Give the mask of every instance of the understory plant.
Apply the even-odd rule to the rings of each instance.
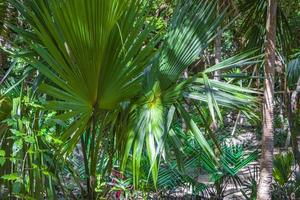
[[[27,42],[28,51],[17,54],[37,72],[30,75],[31,79],[38,79],[35,86],[38,94],[42,99],[37,106],[32,103],[34,96],[29,95],[25,103],[22,97],[19,101],[34,107],[34,112],[29,114],[30,120],[23,117],[9,128],[12,133],[29,134],[33,142],[26,145],[23,157],[30,158],[25,151],[31,147],[37,152],[51,149],[50,158],[60,158],[62,162],[68,162],[75,149],[81,149],[84,176],[74,176],[86,182],[77,181],[80,188],[85,187],[84,198],[94,199],[107,193],[106,188],[97,188],[97,176],[107,180],[117,165],[117,171],[123,174],[130,168],[134,189],[139,190],[141,186],[147,185],[142,177],[151,180],[155,189],[159,184],[159,168],[168,158],[168,154],[179,151],[180,145],[173,125],[180,119],[186,128],[185,134],[193,137],[196,145],[201,149],[201,153],[214,165],[222,158],[218,154],[223,151],[214,138],[209,143],[207,138],[213,138],[212,132],[208,130],[209,122],[198,124],[191,115],[188,109],[207,110],[211,121],[222,123],[221,108],[236,109],[250,116],[255,107],[255,98],[250,95],[256,92],[229,83],[216,81],[211,78],[211,73],[217,70],[239,67],[255,64],[260,57],[253,57],[255,51],[249,51],[224,60],[220,63],[198,72],[189,77],[183,77],[182,73],[195,62],[214,39],[216,30],[223,18],[223,14],[215,18],[216,3],[212,1],[198,0],[178,1],[173,15],[163,36],[152,33],[155,27],[151,20],[146,20],[148,15],[149,2],[142,0],[54,0],[50,1],[38,0],[21,1],[11,0],[12,4],[20,12],[23,19],[29,25],[24,28],[14,25],[9,26]],[[47,154],[40,155],[32,154],[42,160],[35,164],[39,176],[46,177],[43,181],[50,181],[43,172]],[[38,116],[44,117],[51,114],[52,124],[43,125],[43,121],[37,120]],[[50,130],[45,137],[53,136],[54,141],[40,140],[44,129]],[[19,126],[23,119],[32,126]],[[125,190],[121,183],[113,190]],[[186,167],[179,163],[181,171]],[[44,196],[46,189],[41,189]],[[36,195],[42,195],[39,191]]]
[[[290,151],[286,153],[276,155],[274,160],[273,175],[275,182],[272,187],[273,187],[272,197],[275,199],[283,199],[287,200],[298,199],[300,196],[300,179],[299,175],[294,166],[294,164],[295,164],[293,155]]]

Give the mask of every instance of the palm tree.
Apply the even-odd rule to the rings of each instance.
[[[274,128],[274,72],[275,59],[276,37],[276,17],[277,5],[276,0],[269,0],[268,8],[267,21],[267,32],[266,49],[265,72],[264,91],[263,114],[263,129],[262,148],[261,167],[259,184],[258,188],[257,195],[258,200],[267,200],[271,199],[271,190],[272,176],[273,156],[273,152],[274,144],[273,140]]]
[[[198,0],[180,1],[175,12],[165,37],[161,39],[153,36],[151,23],[145,23],[147,14],[147,1],[141,0],[63,0],[44,1],[40,0],[32,0],[24,4],[17,0],[13,0],[14,4],[33,29],[27,31],[14,27],[15,31],[26,38],[35,53],[28,56],[27,60],[47,78],[39,88],[40,92],[48,94],[46,108],[60,111],[56,118],[65,123],[64,130],[60,135],[61,145],[58,149],[58,154],[66,156],[72,152],[77,143],[81,142],[87,179],[89,198],[94,200],[95,177],[97,173],[108,174],[113,166],[115,154],[123,170],[131,163],[135,188],[138,188],[142,156],[147,154],[154,184],[157,180],[159,163],[166,150],[164,143],[172,130],[172,124],[177,113],[185,120],[188,127],[205,153],[211,158],[215,156],[204,135],[190,115],[183,106],[185,98],[205,102],[208,107],[213,118],[221,118],[219,106],[242,109],[247,113],[253,109],[250,103],[255,99],[247,94],[252,91],[228,84],[208,79],[208,75],[217,70],[251,64],[253,52],[248,52],[223,61],[210,68],[184,80],[180,78],[184,70],[192,64],[214,38],[215,32],[221,21],[222,17],[215,18],[213,11],[217,5],[211,1]],[[106,167],[102,168],[104,157],[108,159]],[[157,49],[157,42],[162,40],[161,48]]]

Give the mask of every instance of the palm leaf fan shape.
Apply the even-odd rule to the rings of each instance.
[[[62,140],[66,151],[71,151],[83,132],[88,125],[92,115],[99,110],[112,110],[117,107],[119,103],[136,95],[141,87],[139,79],[151,56],[153,45],[150,41],[146,47],[143,46],[150,30],[148,27],[144,28],[144,20],[138,10],[142,2],[138,0],[122,0],[102,1],[95,0],[87,1],[83,0],[45,1],[40,0],[36,1],[28,1],[25,7],[20,1],[14,1],[15,4],[32,25],[33,32],[37,39],[32,46],[44,62],[32,58],[30,62],[35,66],[49,79],[55,84],[44,84],[40,86],[40,90],[57,99],[48,103],[48,108],[59,110],[71,110],[72,114],[68,117],[76,119],[73,123],[62,135]]]
[[[183,89],[189,81],[178,82],[183,71],[197,59],[199,55],[207,46],[209,42],[213,40],[215,31],[222,18],[222,15],[215,21],[214,11],[217,3],[213,2],[200,0],[196,1],[182,1],[178,4],[162,46],[153,62],[150,69],[145,73],[144,88],[144,92],[139,100],[132,107],[130,120],[132,123],[127,134],[127,144],[121,154],[124,155],[122,164],[124,169],[131,151],[133,152],[133,168],[134,186],[138,185],[141,161],[144,143],[146,143],[147,154],[149,158],[154,185],[156,185],[158,173],[158,165],[160,157],[164,155],[164,144],[166,137],[170,130],[168,124],[172,123],[174,112],[172,105],[177,104],[177,101],[181,99]],[[214,156],[213,152],[201,132],[185,110],[179,106],[179,111],[184,117],[193,132],[197,137],[199,144],[210,156]]]
[[[194,62],[213,39],[215,35],[215,31],[223,18],[224,13],[216,18],[215,19],[216,2],[212,1],[207,1],[200,0],[196,1],[181,1],[178,6],[178,8],[175,12],[172,21],[159,57],[159,61],[158,65],[160,77],[160,81],[164,89],[175,83],[184,70]]]
[[[215,157],[213,152],[200,129],[186,110],[182,105],[183,91],[193,80],[181,80],[180,76],[183,71],[196,60],[201,53],[214,38],[216,29],[222,19],[222,15],[216,19],[214,13],[217,4],[211,1],[197,0],[180,1],[178,5],[161,48],[155,53],[156,40],[150,37],[152,28],[145,21],[145,0],[54,0],[50,1],[42,0],[28,0],[25,4],[17,0],[11,0],[14,4],[31,25],[32,32],[14,29],[27,39],[38,56],[27,57],[28,61],[50,80],[39,87],[40,91],[45,93],[52,97],[47,103],[47,108],[67,112],[56,118],[64,118],[73,119],[71,124],[61,135],[62,144],[61,153],[70,153],[82,135],[91,125],[94,118],[105,112],[113,118],[103,124],[110,127],[109,137],[116,137],[116,144],[121,144],[118,148],[118,152],[122,161],[122,169],[126,167],[128,157],[132,156],[134,184],[137,189],[139,182],[139,175],[141,163],[141,157],[146,154],[150,163],[153,181],[156,185],[157,180],[160,157],[164,155],[164,143],[166,136],[170,133],[175,109],[182,116],[201,147],[208,156]],[[234,58],[228,66],[232,66],[240,60]],[[235,95],[237,101],[244,96]],[[209,85],[209,80],[205,79],[205,84]],[[202,95],[210,94],[213,99],[213,93],[210,92]],[[228,91],[229,86],[222,91]],[[220,85],[214,82],[214,86]],[[217,91],[219,95],[225,95]],[[96,121],[101,124],[101,120]]]

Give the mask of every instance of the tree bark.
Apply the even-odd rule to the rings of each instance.
[[[222,32],[221,27],[218,27],[217,30],[217,34],[215,40],[215,64],[217,64],[221,62],[222,50]],[[220,81],[220,74],[221,74],[220,70],[218,70],[214,72],[214,79]],[[222,4],[222,1],[220,0],[219,0],[217,8],[217,12],[219,15]]]
[[[300,77],[299,77],[296,88],[293,92],[291,98],[291,104],[293,113],[296,113],[299,109],[298,110],[299,105],[298,105],[300,90]]]
[[[222,30],[220,25],[218,28],[217,26],[217,34],[215,40],[215,64],[219,64],[221,62],[222,52]],[[210,129],[214,132],[216,132],[218,128],[218,125],[216,121],[212,121],[211,126],[210,124]],[[221,72],[222,71],[218,70],[214,72],[214,80],[220,81],[221,79],[220,74],[221,76]],[[218,14],[219,16],[222,5],[222,0],[218,0],[217,11],[217,16]]]
[[[267,23],[266,28],[267,32],[266,43],[266,48],[265,52],[266,56],[264,75],[265,75],[264,86],[263,116],[263,129],[262,146],[262,150],[260,172],[260,178],[257,193],[257,200],[271,200],[271,190],[272,176],[273,158],[274,144],[273,140],[274,136],[274,81],[275,71],[274,67],[275,63],[276,34],[276,17],[277,5],[276,0],[268,0]]]

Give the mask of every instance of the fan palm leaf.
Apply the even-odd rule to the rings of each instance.
[[[139,12],[142,1],[121,1],[117,0],[109,1],[90,1],[78,0],[74,1],[29,1],[25,6],[18,1],[14,1],[15,5],[21,10],[33,27],[33,32],[37,38],[39,43],[34,43],[33,48],[44,62],[34,59],[29,61],[56,85],[41,84],[40,90],[57,99],[48,103],[48,108],[59,110],[72,110],[75,120],[72,126],[62,135],[62,140],[74,146],[89,122],[92,115],[98,110],[111,110],[117,107],[120,102],[130,98],[137,94],[141,87],[139,80],[141,74],[148,63],[153,51],[154,43],[149,43],[146,47],[142,47],[151,29],[144,26],[143,16]]]
[[[191,84],[196,85],[202,81],[208,90],[204,92],[198,87],[198,96],[204,95],[198,100],[206,99],[209,104],[212,116],[216,111],[220,119],[219,102],[230,107],[237,104],[241,105],[248,96],[240,93],[247,93],[246,89],[239,92],[237,88],[228,84],[223,85],[209,80],[207,74],[214,70],[222,68],[240,66],[244,64],[250,64],[247,58],[250,54],[232,59],[209,70],[198,76],[204,77],[193,82],[194,78],[181,81],[180,76],[183,71],[192,64],[215,37],[215,31],[222,19],[223,14],[216,19],[214,12],[216,7],[216,2],[201,0],[180,1],[178,5],[165,38],[163,39],[161,48],[155,51],[156,39],[151,36],[151,26],[145,22],[145,13],[146,7],[143,0],[62,0],[45,1],[41,0],[29,0],[25,4],[17,0],[12,1],[32,27],[32,32],[28,32],[15,28],[18,33],[25,37],[38,56],[28,56],[27,60],[49,79],[39,86],[41,92],[48,94],[47,108],[66,112],[62,118],[69,117],[73,122],[61,133],[62,147],[62,153],[71,152],[83,134],[88,132],[89,128],[96,126],[96,131],[105,130],[107,135],[99,133],[95,138],[91,138],[91,144],[97,144],[96,151],[99,147],[102,140],[112,142],[111,148],[118,149],[124,169],[131,155],[135,187],[139,185],[139,176],[142,156],[147,154],[150,164],[154,183],[157,183],[158,169],[158,164],[164,153],[164,145],[165,139],[169,133],[175,110],[182,115],[199,144],[209,157],[214,157],[214,153],[206,140],[205,136],[181,104],[184,97],[183,92]],[[99,113],[106,113],[112,118],[107,121],[103,118],[93,121],[96,117],[103,116]],[[113,149],[108,155],[112,160]],[[228,99],[234,97],[234,104]],[[221,90],[214,89],[217,85]],[[112,146],[118,143],[118,147]]]

